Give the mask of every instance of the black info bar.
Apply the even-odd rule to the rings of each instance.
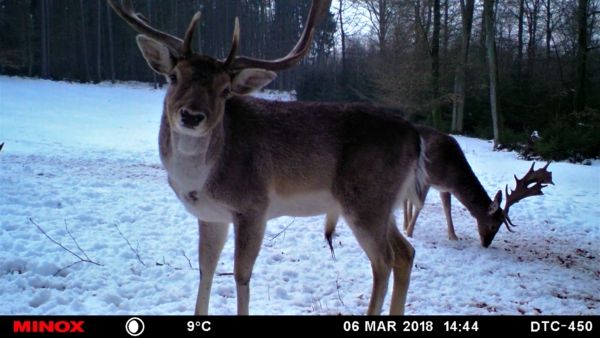
[[[79,337],[148,337],[160,335],[171,337],[230,337],[241,333],[245,335],[286,335],[332,335],[336,337],[445,337],[506,335],[506,334],[535,337],[597,337],[600,332],[600,316],[406,316],[402,317],[320,316],[179,316],[0,316],[0,337],[40,337],[44,336]]]

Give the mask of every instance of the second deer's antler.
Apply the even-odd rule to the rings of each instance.
[[[516,186],[509,194],[507,184],[505,188],[506,203],[504,208],[505,224],[507,225],[515,226],[509,218],[509,210],[511,206],[528,197],[542,195],[544,194],[542,190],[544,188],[549,184],[555,185],[552,179],[552,172],[546,171],[550,163],[549,161],[544,167],[534,171],[535,163],[534,162],[528,172],[520,179],[515,176]]]

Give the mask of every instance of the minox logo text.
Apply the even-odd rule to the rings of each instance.
[[[83,321],[74,321],[60,320],[56,321],[52,320],[26,320],[22,321],[13,321],[13,332],[16,333],[85,333],[83,326],[85,322]]]

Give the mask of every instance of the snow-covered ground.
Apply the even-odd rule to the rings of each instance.
[[[84,85],[14,78],[0,77],[0,142],[6,142],[0,154],[0,314],[193,314],[198,280],[196,222],[184,210],[168,186],[157,152],[157,137],[163,92],[140,85]],[[528,199],[511,208],[512,220],[520,225],[513,234],[501,228],[491,248],[481,248],[474,221],[463,206],[454,200],[453,213],[459,242],[448,241],[439,196],[431,191],[411,241],[417,252],[407,303],[407,314],[600,314],[600,166],[597,161],[591,166],[555,163],[550,166],[556,186],[547,187],[545,196]],[[367,310],[372,278],[368,261],[345,224],[341,224],[334,239],[337,261],[332,259],[322,234],[323,217],[297,218],[283,217],[271,221],[252,277],[250,310],[252,314],[362,314]],[[512,175],[525,173],[531,164],[518,159],[514,153],[490,151],[491,143],[477,139],[457,137],[470,163],[490,194],[514,181]],[[210,312],[214,314],[236,313],[232,237],[222,255],[213,287]],[[101,265],[84,262],[48,239],[33,223],[74,253]],[[388,296],[384,311],[390,306]]]

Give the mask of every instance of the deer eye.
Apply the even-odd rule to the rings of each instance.
[[[228,98],[231,94],[231,90],[229,86],[225,88],[224,88],[220,95],[223,98]]]
[[[169,79],[171,84],[177,84],[177,79],[178,81],[177,75],[173,73],[169,75]]]

